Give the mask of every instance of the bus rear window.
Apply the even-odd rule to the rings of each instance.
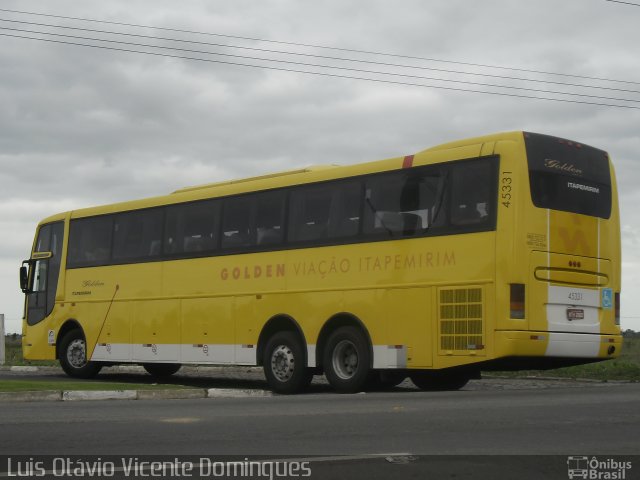
[[[609,218],[611,213],[611,181],[608,155],[604,151],[574,142],[544,135],[525,133],[525,142],[527,151],[532,199],[534,206],[605,218]]]

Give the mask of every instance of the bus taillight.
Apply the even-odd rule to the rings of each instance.
[[[510,284],[510,318],[515,319],[525,319],[525,284]]]
[[[620,326],[620,292],[616,292],[615,295],[614,299],[615,307],[615,325]]]

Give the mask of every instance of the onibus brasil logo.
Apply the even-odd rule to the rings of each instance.
[[[628,461],[622,461],[610,458],[604,459],[599,459],[595,456],[591,457],[585,456],[569,456],[567,460],[568,474],[568,479],[580,478],[586,480],[623,480],[627,479],[627,471],[632,468],[632,462]]]

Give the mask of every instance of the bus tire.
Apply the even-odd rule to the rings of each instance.
[[[268,341],[264,350],[263,365],[265,376],[270,387],[275,393],[290,394],[301,392],[308,387],[313,377],[313,371],[306,367],[305,360],[304,348],[297,335],[291,331],[281,331],[273,335]]]
[[[164,378],[169,377],[177,372],[181,368],[182,364],[168,363],[144,363],[143,368],[152,376],[158,378]]]
[[[370,379],[370,367],[371,355],[368,341],[360,329],[352,326],[346,326],[336,329],[329,337],[323,355],[323,365],[326,378],[334,389],[340,393],[355,393],[366,389],[367,383]]]
[[[103,366],[99,363],[88,361],[86,356],[87,354],[86,340],[83,333],[80,329],[74,329],[65,334],[60,343],[58,350],[58,359],[62,368],[70,377],[87,379],[95,377]]]
[[[453,372],[445,373],[427,370],[422,370],[411,373],[410,377],[413,383],[420,389],[424,391],[452,391],[461,389],[467,384],[470,379],[468,375]]]

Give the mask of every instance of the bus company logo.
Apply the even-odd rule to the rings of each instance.
[[[568,478],[571,480],[578,478],[586,480],[623,480],[627,479],[627,471],[632,469],[632,462],[628,461],[620,461],[615,459],[609,458],[602,460],[595,457],[590,458],[587,456],[569,456],[567,460]]]
[[[551,159],[544,159],[544,165],[545,167],[553,170],[557,170],[565,173],[569,173],[576,176],[582,176],[583,170],[579,168],[572,164]]]
[[[268,264],[264,265],[260,265],[246,266],[242,267],[238,266],[230,268],[223,268],[220,272],[220,278],[224,281],[228,280],[255,279],[263,278],[284,277],[285,275],[285,264]]]
[[[284,277],[290,275],[298,277],[317,277],[323,279],[333,276],[349,274],[353,272],[362,273],[370,273],[395,271],[420,270],[438,268],[456,267],[456,252],[452,250],[435,250],[405,254],[360,256],[356,258],[333,257],[303,260],[285,264],[265,264],[246,266],[225,267],[220,270],[220,279],[224,281],[233,280],[251,280],[255,279]]]

